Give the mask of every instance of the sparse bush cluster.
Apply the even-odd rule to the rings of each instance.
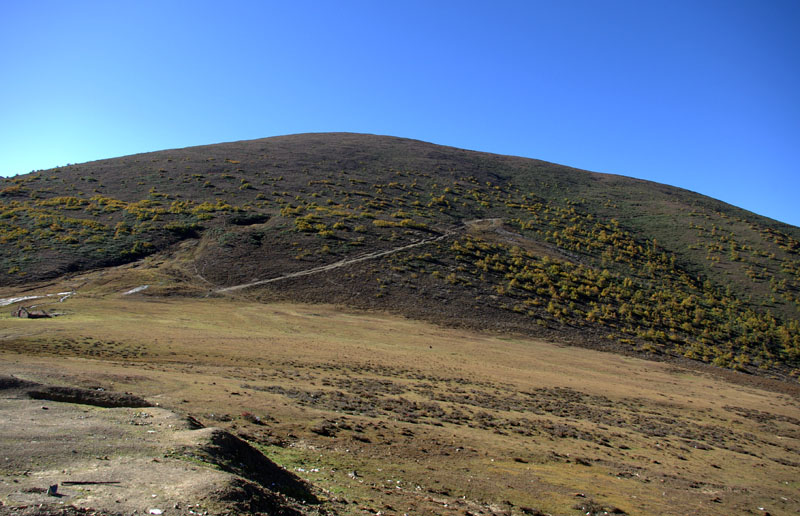
[[[472,283],[472,278],[493,284],[496,294],[502,295],[508,309],[539,319],[544,318],[575,326],[601,325],[618,338],[627,338],[649,343],[648,349],[670,352],[722,366],[742,369],[746,366],[768,368],[780,362],[800,368],[800,324],[796,321],[781,321],[773,313],[756,311],[732,295],[721,292],[709,283],[699,284],[688,274],[672,267],[671,262],[659,254],[644,255],[636,261],[637,269],[655,272],[638,277],[597,269],[515,248],[511,248],[472,238],[455,241],[451,248],[457,261],[468,264],[462,281],[453,273],[445,279],[451,284],[463,281]]]

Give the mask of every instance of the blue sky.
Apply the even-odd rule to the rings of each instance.
[[[618,1],[422,2],[338,1],[322,2],[38,1],[6,0],[0,6],[0,176],[61,165],[154,150],[303,132],[346,131],[395,135],[471,149],[538,158],[590,170],[627,175],[687,188],[794,225],[800,225],[800,93],[800,1]]]

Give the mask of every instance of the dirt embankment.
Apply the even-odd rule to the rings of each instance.
[[[295,516],[327,512],[312,486],[274,463],[247,442],[219,428],[198,428],[190,419],[153,405],[144,399],[128,393],[45,385],[13,376],[0,376],[0,453],[5,463],[0,477],[0,515],[145,514],[185,515],[250,513]]]
[[[39,383],[10,376],[0,376],[0,392],[10,393],[15,392],[35,400],[53,401],[109,408],[119,408],[123,407],[134,408],[151,407],[151,403],[142,398],[129,393],[119,393],[105,390],[101,388],[91,389],[63,386],[44,385]]]

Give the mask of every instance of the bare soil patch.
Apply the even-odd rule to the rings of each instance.
[[[87,389],[48,386],[4,375],[0,380],[0,449],[3,465],[0,481],[0,514],[19,515],[37,514],[54,515],[90,514],[105,515],[130,514],[172,514],[177,515],[237,513],[293,515],[316,514],[323,508],[308,484],[276,465],[242,440],[219,428],[196,429],[184,418],[131,395],[106,392],[99,398],[87,394]]]

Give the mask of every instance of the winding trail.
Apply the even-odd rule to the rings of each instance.
[[[406,245],[386,250],[368,253],[354,258],[348,258],[325,265],[282,275],[277,277],[221,288],[215,289],[213,293],[225,293],[244,289],[256,286],[298,277],[306,276],[332,270],[349,265],[378,258],[444,239],[456,233],[462,227],[447,231],[443,234],[425,239]]]
[[[59,297],[59,302],[62,302],[76,294],[76,291],[71,291],[67,292],[62,292],[51,294],[35,295],[16,297],[6,298],[0,299],[0,307],[31,300],[42,299],[46,298]],[[33,309],[33,306],[28,307]]]

